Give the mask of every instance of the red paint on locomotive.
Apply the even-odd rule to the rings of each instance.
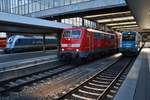
[[[118,49],[118,36],[115,34],[105,32],[91,29],[83,28],[67,28],[66,30],[65,28],[62,34],[61,41],[61,46],[60,57],[67,58],[65,57],[78,58],[76,57],[83,58],[87,58],[87,57],[99,54],[110,52],[112,52]]]
[[[6,42],[7,42],[6,38],[0,38],[0,48],[5,48],[6,46]]]

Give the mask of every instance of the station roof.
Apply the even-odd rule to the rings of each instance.
[[[126,1],[128,5],[131,10],[132,14],[134,15],[136,20],[137,20],[137,22],[141,28],[146,30],[150,31],[150,5],[149,7],[150,3],[150,0],[136,0],[136,2],[133,0],[126,0]]]
[[[104,3],[102,4],[97,2],[100,2],[100,0],[93,0],[89,2],[75,4],[66,6],[58,7],[41,11],[37,12],[27,15],[28,16],[43,18],[47,20],[45,20],[28,17],[21,16],[3,13],[0,13],[0,31],[15,32],[29,32],[36,33],[55,32],[60,32],[63,28],[72,27],[71,25],[64,24],[51,21],[46,21],[49,20],[58,20],[63,18],[63,19],[67,18],[80,17],[97,22],[101,25],[105,25],[115,30],[122,31],[134,31],[145,32],[149,32],[150,27],[149,22],[150,24],[149,14],[149,5],[148,5],[150,2],[146,0],[143,3],[143,0],[137,0],[137,2],[136,3],[131,0],[124,0],[120,3],[118,3],[118,0],[114,0],[106,2],[104,2],[106,0],[102,0]],[[127,1],[127,4],[124,2]],[[88,5],[90,4],[91,6]]]
[[[0,32],[8,32],[23,33],[44,33],[57,32],[61,32],[63,28],[71,27],[73,26],[69,25],[65,24],[52,21],[45,20],[41,19],[28,17],[22,16],[11,14],[0,12]]]
[[[97,8],[83,10],[71,12],[72,11],[65,13],[61,14],[56,14],[47,16],[43,16],[42,13],[42,12],[34,13],[32,15],[33,17],[37,15],[39,14],[37,13],[41,13],[41,18],[44,18],[50,20],[64,19],[67,18],[80,17],[97,22],[100,24],[105,25],[113,29],[113,30],[122,31],[131,31],[146,32],[150,30],[144,30],[141,26],[141,24],[139,27],[139,22],[137,22],[137,19],[133,12],[132,12],[128,6],[128,2],[127,4],[123,2],[122,3],[113,5],[111,5],[103,7],[95,7]],[[55,10],[53,9],[55,8],[51,9],[49,10],[51,11]],[[128,1],[134,1],[132,0],[125,0]],[[94,5],[93,3],[92,7]],[[56,10],[58,9],[57,7]],[[137,0],[139,1],[141,0]],[[39,15],[38,17],[40,17]],[[149,22],[148,20],[147,22]],[[80,9],[80,6],[79,7]],[[43,12],[44,13],[44,10]]]
[[[136,21],[129,8],[124,2],[123,4],[113,5],[115,6],[110,6],[106,8],[98,8],[89,10],[89,9],[85,11],[76,12],[66,13],[58,15],[48,16],[50,17],[44,17],[44,19],[52,20],[63,19],[67,18],[80,17],[90,20],[94,21],[100,24],[105,25],[113,29],[113,30],[122,31],[136,31],[143,32],[143,31],[139,26]],[[145,30],[144,31],[145,33]]]
[[[113,29],[114,30],[121,31],[134,30],[138,31],[142,31],[139,27],[135,19],[131,13],[131,12],[126,4],[120,4],[122,5],[118,5],[112,6],[108,8],[100,9],[96,9],[88,10],[83,12],[81,11],[82,12],[67,13],[62,15],[58,15],[51,17],[44,18],[50,20],[55,20],[61,18],[65,18],[80,17],[90,20],[94,21],[100,24],[105,25]]]
[[[125,5],[126,5],[125,1],[123,0],[80,0],[77,4],[77,0],[76,1],[76,3],[73,3],[73,2],[69,4],[63,4],[65,2],[59,2],[62,0],[60,0],[57,2],[63,5],[59,6],[55,6],[57,7],[54,6],[54,7],[43,10],[35,12],[34,12],[27,14],[27,16],[36,17],[44,18],[49,17],[61,16],[61,19],[64,14],[64,17],[71,17],[73,13],[74,14],[76,14],[72,16],[81,16],[79,15],[80,13],[83,17],[83,13],[85,16],[85,14],[87,15],[97,13],[95,12],[96,10],[99,11],[101,9],[111,8],[120,6]],[[65,15],[69,15],[70,16],[65,16]],[[69,3],[68,1],[67,3]],[[81,1],[83,2],[80,2]]]
[[[137,27],[139,30],[139,27],[128,6],[125,1],[126,0],[90,0],[90,1],[74,4],[51,8],[44,10],[32,13],[27,15],[28,16],[37,17],[46,19],[51,20],[56,20],[63,19],[67,18],[80,17],[91,20],[97,22],[102,25],[105,25],[115,30],[123,30],[136,29],[137,31]]]

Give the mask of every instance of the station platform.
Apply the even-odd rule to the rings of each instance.
[[[57,50],[49,50],[45,52],[41,51],[31,52],[20,53],[12,54],[4,54],[0,55],[0,72],[3,72],[4,71],[13,69],[22,67],[27,66],[33,64],[35,64],[47,61],[53,60],[55,59],[56,61],[57,57]]]
[[[133,65],[126,78],[120,88],[118,92],[114,98],[113,100],[150,100],[150,44],[148,43],[146,43],[144,47],[141,51],[139,55]]]
[[[3,49],[0,48],[0,54],[3,54]]]
[[[39,57],[51,55],[57,55],[58,50],[56,49],[54,50],[46,50],[46,52],[40,51],[25,52],[19,53],[4,54],[0,54],[0,63],[8,62],[13,61],[27,59]]]

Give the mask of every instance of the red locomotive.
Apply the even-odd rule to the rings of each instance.
[[[0,48],[5,48],[6,46],[6,40],[7,42],[6,38],[0,38]]]
[[[6,33],[0,33],[0,48],[5,48],[6,46],[7,39],[6,38]]]
[[[97,55],[99,54],[99,55],[110,52],[114,52],[118,49],[119,45],[119,35],[114,34],[101,31],[91,29],[83,28],[66,28],[68,29],[64,29],[63,34],[62,32],[61,43],[60,58],[64,59],[69,58],[86,58]]]

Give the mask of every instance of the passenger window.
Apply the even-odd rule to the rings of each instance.
[[[106,34],[104,34],[104,39],[108,39],[108,35]]]
[[[103,39],[104,35],[103,37],[103,34],[100,34],[100,38]]]
[[[103,37],[103,34],[99,33],[94,33],[94,38],[99,39],[103,39],[104,35]]]
[[[112,39],[112,36],[111,38],[112,35],[108,35],[108,39]]]
[[[21,39],[18,39],[18,43],[22,42],[21,41]]]
[[[97,33],[94,33],[94,38],[97,38]]]
[[[111,39],[114,39],[114,35],[111,35]]]

